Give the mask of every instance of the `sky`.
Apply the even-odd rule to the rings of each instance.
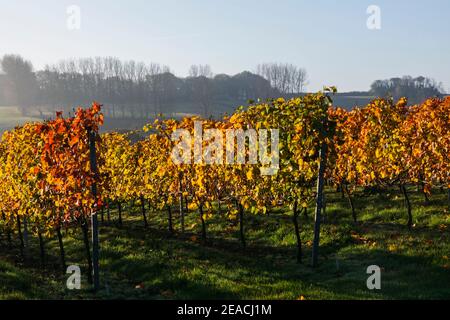
[[[191,64],[209,64],[215,74],[235,74],[245,70],[254,71],[258,63],[271,62],[291,63],[306,69],[309,76],[308,91],[320,90],[325,85],[336,85],[340,92],[360,90],[368,90],[374,80],[406,75],[431,77],[443,83],[445,91],[450,92],[450,18],[450,1],[446,0],[340,0],[126,0],[13,0],[0,0],[0,56],[9,53],[19,54],[32,61],[36,70],[66,58],[97,56],[112,56],[127,60],[132,59],[148,63],[153,62],[169,65],[177,76],[186,76]],[[371,30],[367,27],[367,20],[372,16],[366,12],[370,4],[380,7],[381,29]],[[71,30],[67,26],[68,19],[72,18],[66,8],[75,4],[80,10],[80,29]]]

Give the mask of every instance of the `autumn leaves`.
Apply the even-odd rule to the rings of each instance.
[[[0,175],[3,182],[0,186],[0,210],[2,214],[5,228],[11,230],[17,227],[20,231],[21,220],[26,222],[31,231],[39,236],[40,244],[43,251],[43,235],[49,236],[54,232],[61,236],[61,229],[85,221],[95,207],[101,204],[100,200],[93,197],[90,188],[99,178],[92,173],[90,167],[88,129],[96,133],[103,122],[103,117],[100,112],[100,105],[94,103],[91,108],[84,110],[79,108],[73,118],[63,118],[59,112],[56,119],[42,123],[30,123],[4,134],[0,144],[1,153],[0,158]]]
[[[97,103],[87,110],[79,109],[73,118],[65,118],[59,113],[55,120],[39,124],[27,124],[3,135],[0,146],[0,208],[4,223],[8,228],[16,228],[19,219],[26,219],[32,232],[45,235],[87,219],[93,208],[101,206],[107,202],[125,203],[136,199],[141,202],[145,226],[147,227],[146,204],[157,210],[166,211],[170,231],[174,233],[173,208],[179,206],[181,229],[184,231],[183,218],[187,211],[197,210],[202,227],[202,237],[206,238],[206,222],[213,214],[223,214],[241,221],[241,242],[245,244],[244,226],[245,214],[265,214],[275,207],[288,206],[292,208],[295,228],[300,243],[298,214],[316,198],[314,187],[319,172],[320,150],[325,143],[328,147],[327,162],[325,175],[328,182],[341,187],[350,198],[356,187],[379,186],[397,186],[408,197],[405,185],[418,184],[427,195],[435,187],[450,188],[450,100],[429,99],[420,105],[409,107],[405,98],[398,101],[376,99],[367,106],[349,111],[332,107],[331,101],[325,93],[318,93],[289,100],[277,99],[239,109],[232,116],[217,120],[190,117],[179,120],[158,120],[145,128],[149,133],[145,139],[132,143],[127,135],[116,133],[103,134],[97,142],[99,175],[94,175],[90,168],[88,130],[96,132],[104,120]],[[174,163],[172,155],[176,143],[172,134],[182,129],[185,135],[195,136],[196,125],[200,120],[205,130],[214,130],[223,139],[230,130],[255,133],[238,141],[238,137],[233,137],[233,160],[225,164],[209,165],[193,162]],[[279,166],[276,175],[262,175],[260,166],[248,161],[238,161],[240,157],[248,160],[255,155],[250,146],[252,139],[265,130],[278,130],[277,140],[265,136],[268,150],[277,150]],[[216,146],[212,153],[227,154],[228,143]],[[90,189],[95,182],[99,188],[99,198],[94,198]],[[189,154],[195,139],[187,139]],[[412,226],[411,208],[407,225]],[[228,207],[223,212],[221,206]]]

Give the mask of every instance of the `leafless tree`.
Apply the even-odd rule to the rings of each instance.
[[[307,83],[307,73],[305,69],[296,66],[292,64],[274,63],[264,63],[257,66],[256,73],[261,76],[268,80],[273,88],[277,89],[281,94],[294,94],[303,93],[306,87]]]
[[[188,74],[190,78],[195,78],[202,77],[211,78],[213,77],[213,73],[211,68],[210,66],[206,64],[207,65],[192,65],[189,70]]]
[[[131,60],[123,61],[113,57],[93,57],[63,60],[34,73],[30,64],[22,60],[24,78],[35,82],[37,89],[37,95],[26,102],[19,102],[24,106],[34,103],[43,116],[44,111],[64,110],[70,112],[77,106],[90,104],[94,100],[103,104],[103,110],[108,118],[137,118],[146,119],[161,113],[170,114],[181,111],[201,114],[206,117],[230,112],[238,105],[246,104],[249,100],[264,99],[284,93],[303,92],[306,81],[306,71],[288,64],[264,64],[257,67],[261,76],[250,72],[243,72],[233,76],[223,75],[214,76],[210,65],[194,65],[189,68],[189,77],[179,78],[172,74],[169,67],[154,63],[148,64]],[[2,92],[11,82],[19,85],[20,81],[12,81],[14,72],[8,72],[14,64],[10,62],[5,69],[8,74],[1,76]],[[23,80],[21,85],[15,87],[15,99],[27,97],[28,92],[32,92]],[[10,80],[4,81],[8,75]]]
[[[193,98],[195,103],[199,104],[202,110],[202,114],[205,118],[209,116],[213,101],[212,97],[213,93],[213,89],[212,78],[213,74],[211,69],[209,65],[191,65],[189,72],[189,76],[187,80],[190,86]]]

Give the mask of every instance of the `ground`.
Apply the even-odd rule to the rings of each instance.
[[[138,206],[127,205],[122,228],[116,226],[117,214],[113,209],[111,224],[103,223],[101,229],[101,291],[96,294],[91,292],[84,276],[81,290],[69,291],[65,285],[67,276],[61,273],[58,261],[59,253],[56,239],[47,240],[46,247],[48,256],[45,268],[40,267],[38,242],[33,237],[30,241],[30,261],[25,264],[19,256],[17,238],[10,249],[4,239],[0,242],[0,299],[259,299],[392,299],[450,299],[450,215],[445,193],[437,189],[428,205],[424,205],[423,197],[410,187],[415,227],[410,232],[406,226],[406,214],[402,198],[396,190],[381,194],[364,195],[360,192],[354,196],[360,224],[355,225],[352,221],[347,201],[332,189],[327,189],[327,202],[326,220],[322,227],[320,265],[315,270],[310,265],[313,213],[312,206],[307,217],[301,217],[302,239],[304,246],[304,262],[299,265],[295,258],[295,237],[288,209],[271,212],[269,216],[246,216],[247,248],[243,249],[238,240],[238,226],[219,214],[208,221],[208,244],[202,244],[199,235],[198,215],[194,212],[189,214],[186,233],[182,235],[178,232],[172,236],[168,233],[165,212],[148,212],[150,226],[145,230]],[[68,264],[82,265],[82,272],[86,273],[82,233],[75,230],[64,236]],[[380,265],[382,290],[369,291],[366,286],[367,268],[371,265]],[[177,220],[174,227],[179,231],[179,225]]]

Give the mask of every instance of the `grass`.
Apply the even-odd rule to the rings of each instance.
[[[246,216],[247,249],[242,248],[238,240],[238,225],[218,214],[208,221],[208,244],[202,244],[199,237],[200,226],[196,212],[188,214],[186,233],[171,236],[168,231],[165,212],[148,212],[150,227],[144,229],[138,206],[127,205],[123,228],[113,224],[101,226],[101,291],[95,294],[91,292],[84,276],[81,290],[70,291],[65,288],[66,275],[61,273],[58,261],[58,246],[55,238],[46,242],[48,257],[44,270],[39,265],[39,251],[36,239],[30,239],[30,261],[23,263],[16,246],[8,250],[5,240],[1,242],[0,265],[0,299],[296,299],[302,296],[308,299],[450,299],[450,233],[450,216],[445,195],[437,191],[429,205],[424,205],[422,197],[410,189],[415,226],[411,232],[406,227],[406,216],[403,200],[396,191],[380,195],[356,194],[355,202],[360,223],[353,225],[346,198],[330,189],[327,194],[326,220],[322,227],[321,239],[320,266],[316,269],[310,268],[311,242],[313,231],[313,208],[309,209],[309,217],[301,217],[302,239],[304,246],[304,262],[300,265],[295,262],[295,237],[288,209],[279,209],[266,216]],[[85,276],[86,266],[81,231],[76,229],[64,236],[68,264],[80,265]],[[382,290],[371,291],[366,288],[366,268],[372,264],[382,268]],[[112,219],[118,218],[113,210]],[[178,220],[174,226],[179,230]]]

